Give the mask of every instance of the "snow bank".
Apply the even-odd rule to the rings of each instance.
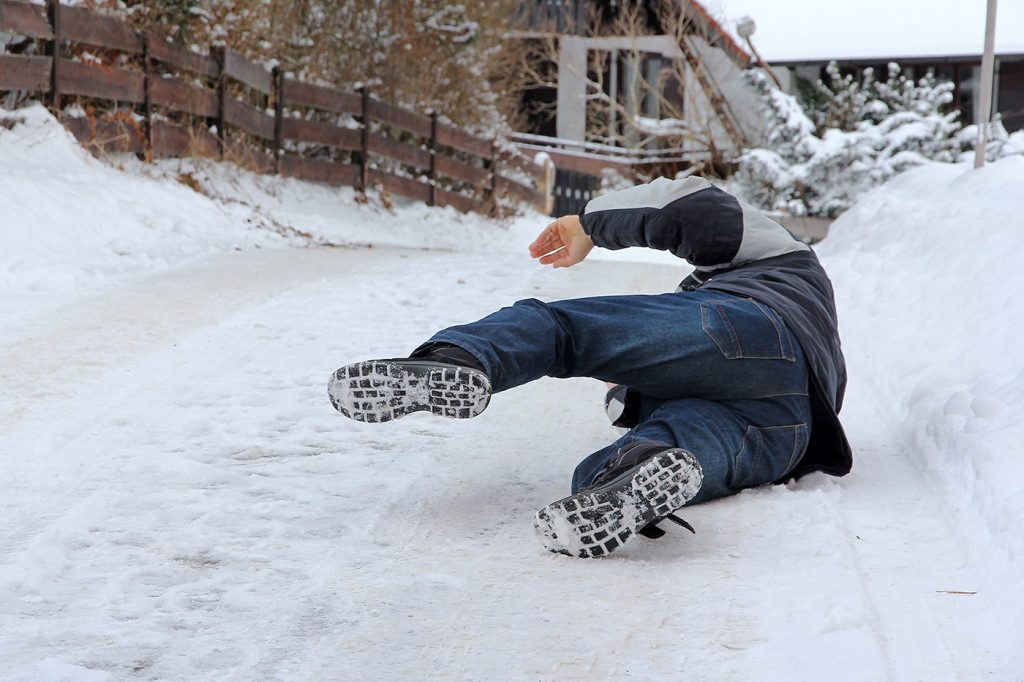
[[[359,202],[353,190],[244,171],[232,165],[201,159],[163,160],[150,165],[123,154],[101,161],[92,156],[39,104],[10,112],[0,109],[0,225],[0,313],[7,318],[112,286],[128,277],[150,274],[214,253],[237,249],[318,245],[347,246],[383,246],[486,253],[525,252],[526,246],[550,219],[530,209],[510,220],[494,220],[478,214],[463,214],[450,207],[436,209],[416,202],[371,196],[371,202]],[[602,252],[598,258],[679,263],[672,255],[635,249],[621,252]]]
[[[496,221],[477,214],[462,214],[451,208],[433,208],[396,198],[390,208],[378,197],[368,203],[358,203],[353,190],[246,172],[234,166],[201,159],[167,160],[148,165],[124,154],[99,161],[82,148],[42,105],[34,105],[12,112],[0,110],[0,225],[0,311],[9,317],[31,300],[36,307],[52,300],[93,292],[130,276],[147,274],[181,264],[204,255],[233,249],[299,246],[314,244],[376,246],[489,251],[526,248],[527,236],[547,219],[533,212],[511,221]]]
[[[375,246],[487,252],[504,249],[514,244],[522,247],[519,227],[525,224],[534,225],[545,218],[533,212],[508,220],[494,220],[477,213],[464,214],[451,207],[433,207],[397,196],[382,196],[371,192],[370,201],[361,201],[352,188],[331,186],[272,175],[261,175],[206,159],[182,159],[146,164],[129,160],[127,164],[130,170],[157,178],[190,177],[205,195],[226,206],[235,206],[251,212],[250,221],[303,239],[310,244],[341,246]]]
[[[952,524],[973,556],[1001,552],[1005,568],[1024,559],[1024,460],[1020,455],[1024,418],[1024,284],[1021,244],[1024,174],[1024,157],[1010,157],[976,171],[963,164],[929,164],[902,174],[866,196],[834,223],[830,237],[817,248],[835,284],[845,352],[850,365],[850,381],[870,383],[870,393],[892,417],[920,469],[941,493]]]
[[[0,134],[0,290],[11,295],[78,291],[86,291],[115,276],[162,268],[205,253],[249,246],[270,246],[284,241],[280,235],[255,228],[180,182],[157,182],[121,171],[90,156],[42,106],[36,105],[11,112],[0,110],[0,119],[7,121]]]

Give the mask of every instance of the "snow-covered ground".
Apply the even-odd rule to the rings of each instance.
[[[606,253],[571,270],[545,271],[531,263],[524,247],[546,220],[535,214],[505,223],[412,205],[390,211],[356,203],[350,192],[232,172],[213,164],[164,162],[153,168],[120,159],[127,173],[87,157],[40,108],[0,114],[25,121],[0,131],[0,604],[0,680],[190,679],[405,679],[1020,680],[1024,631],[1024,461],[1020,456],[1024,402],[1024,289],[1017,250],[1024,161],[1010,158],[976,173],[960,166],[928,165],[896,178],[846,213],[818,249],[835,282],[851,382],[843,416],[856,452],[855,471],[841,480],[815,474],[791,485],[758,489],[687,511],[698,535],[678,531],[659,541],[637,540],[606,560],[584,561],[546,553],[531,534],[532,511],[565,493],[575,462],[617,435],[603,418],[601,384],[587,380],[540,381],[496,397],[482,418],[461,423],[417,415],[384,426],[353,423],[332,411],[324,392],[330,370],[354,359],[404,354],[439,327],[475,318],[516,299],[669,290],[686,273],[683,265],[659,253]]]

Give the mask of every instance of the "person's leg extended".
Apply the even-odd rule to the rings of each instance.
[[[546,303],[532,299],[524,300],[473,323],[452,327],[435,334],[424,347],[448,344],[470,351],[488,375],[494,393],[546,376],[560,378],[586,376],[628,386],[634,391],[660,399],[691,397],[715,400],[755,397],[802,390],[802,386],[789,381],[789,369],[798,362],[798,345],[774,312],[763,305],[748,299],[709,290],[668,294],[584,298]]]
[[[560,377],[589,376],[628,386],[629,390],[658,399],[699,398],[713,400],[748,399],[805,391],[805,380],[795,376],[793,369],[803,364],[799,346],[776,314],[761,303],[719,292],[702,290],[675,294],[599,297],[544,303],[533,299],[521,301],[473,323],[449,328],[436,334],[409,358],[366,361],[343,367],[333,374],[328,391],[334,406],[345,415],[361,421],[388,421],[418,410],[443,416],[465,418],[481,414],[493,394],[544,376]]]

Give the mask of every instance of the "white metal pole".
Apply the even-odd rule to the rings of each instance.
[[[994,45],[997,0],[988,0],[987,5],[985,44],[981,69],[981,95],[978,120],[978,136],[975,153],[975,168],[980,168],[984,166],[986,155],[987,140],[992,113],[991,108],[993,97]]]
[[[618,139],[618,123],[617,119],[618,91],[618,78],[619,64],[618,51],[615,47],[610,50],[610,113],[608,141],[609,144],[615,144]]]
[[[576,36],[564,35],[559,38],[558,82],[556,120],[556,134],[560,138],[584,142],[586,135],[586,77],[588,50],[585,39]]]

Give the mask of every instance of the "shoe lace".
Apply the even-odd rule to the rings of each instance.
[[[652,539],[657,539],[665,535],[666,531],[656,525],[660,522],[667,519],[685,528],[695,535],[695,530],[688,522],[672,513],[668,513],[665,517],[653,521],[636,532],[646,537]]]

